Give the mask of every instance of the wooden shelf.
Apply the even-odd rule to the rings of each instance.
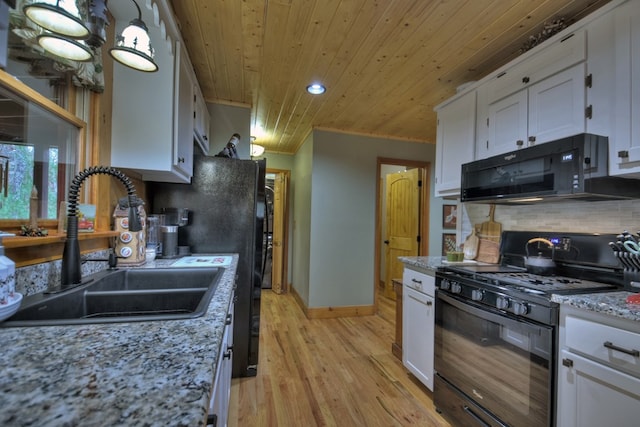
[[[57,243],[63,243],[66,239],[66,233],[59,234],[57,233],[51,233],[47,236],[37,237],[20,236],[8,237],[3,238],[3,245],[7,248],[18,248],[23,247],[45,245]],[[98,239],[112,237],[119,235],[118,231],[112,231],[97,231],[89,233],[79,233],[78,240]]]
[[[15,262],[17,267],[37,264],[54,261],[61,258],[66,237],[66,233],[51,233],[50,235],[41,237],[29,237],[23,236],[7,237],[3,238],[3,245],[5,246],[7,256]],[[79,233],[78,239],[82,253],[90,252],[102,249],[108,249],[110,246],[110,239],[120,234],[116,231],[112,231],[98,231],[90,233]]]

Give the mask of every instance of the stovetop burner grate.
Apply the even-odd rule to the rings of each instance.
[[[614,286],[598,282],[567,277],[559,276],[545,276],[533,274],[525,272],[514,272],[510,273],[485,273],[482,276],[496,284],[504,286],[515,286],[533,289],[541,292],[548,293],[567,291],[578,291],[592,289],[614,288]]]

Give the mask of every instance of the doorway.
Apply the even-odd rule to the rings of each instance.
[[[374,278],[375,286],[375,304],[377,308],[379,295],[395,300],[392,279],[402,279],[403,264],[396,257],[401,256],[427,256],[429,244],[429,214],[430,184],[429,179],[430,163],[398,159],[379,158],[377,164],[377,194],[375,266]]]
[[[278,294],[288,292],[288,215],[289,209],[288,198],[290,171],[266,168],[266,200],[267,211],[265,215],[264,234],[264,243],[266,251],[263,267],[263,283],[262,287],[271,289]]]

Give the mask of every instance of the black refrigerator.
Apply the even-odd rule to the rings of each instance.
[[[233,346],[233,377],[255,376],[257,372],[260,317],[260,299],[264,250],[263,245],[263,229],[265,217],[265,183],[266,161],[244,160],[195,155],[192,184],[180,184],[152,182],[147,185],[147,195],[152,212],[161,212],[162,208],[189,208],[189,224],[178,228],[178,245],[189,245],[192,254],[228,253],[239,253],[239,259],[236,278],[237,282],[234,321]]]

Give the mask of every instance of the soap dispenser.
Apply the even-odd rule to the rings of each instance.
[[[5,249],[2,243],[2,238],[5,237],[14,236],[14,234],[4,232],[0,231],[0,277],[0,284],[4,286],[10,298],[14,296],[15,290],[15,263],[5,255]]]

